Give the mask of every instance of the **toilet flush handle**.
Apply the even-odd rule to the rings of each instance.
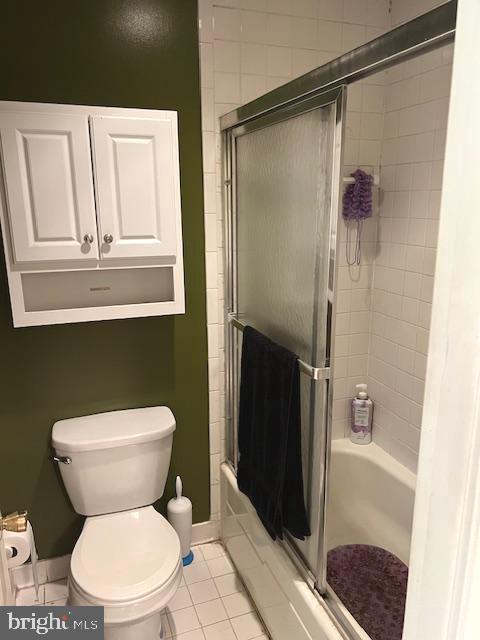
[[[66,456],[60,456],[58,457],[54,456],[53,459],[56,462],[60,462],[64,464],[71,464],[72,461],[70,457]]]

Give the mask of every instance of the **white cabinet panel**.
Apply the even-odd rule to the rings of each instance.
[[[177,113],[172,111],[94,106],[9,102],[0,101],[0,217],[14,326],[28,326],[185,313],[185,306],[177,120]]]
[[[12,230],[14,256],[16,262],[98,259],[98,248],[87,117],[82,115],[71,115],[35,113],[7,113],[0,115],[0,128],[10,225]]]
[[[176,113],[164,112],[158,119],[99,116],[91,117],[97,203],[101,238],[100,243],[102,258],[133,258],[175,256],[177,252],[177,225],[180,219],[180,204],[177,130]]]

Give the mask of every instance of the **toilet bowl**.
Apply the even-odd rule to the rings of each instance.
[[[88,518],[72,554],[69,581],[70,604],[75,605],[97,605],[104,606],[105,637],[126,640],[148,637],[159,637],[161,626],[160,614],[177,590],[182,576],[182,569],[179,539],[172,527],[152,506],[118,513]],[[145,628],[152,627],[152,635],[145,635]]]
[[[180,542],[176,533],[166,519],[151,506],[163,493],[169,466],[175,421],[172,412],[165,406],[112,412],[59,421],[53,426],[52,439],[63,480],[75,510],[87,516],[83,529],[72,553],[68,584],[68,600],[71,605],[104,606],[105,639],[110,640],[158,640],[161,635],[161,612],[174,595],[181,581],[182,571]]]

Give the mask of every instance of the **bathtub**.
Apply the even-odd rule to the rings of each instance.
[[[342,626],[347,629],[353,629],[360,638],[367,637],[329,588],[325,601],[310,589],[281,545],[272,541],[264,529],[247,497],[239,491],[234,473],[227,464],[221,466],[221,536],[273,640],[341,640],[345,638],[334,618],[343,617]],[[335,440],[332,444],[330,494],[328,505],[327,549],[343,544],[354,543],[372,544],[388,549],[408,564],[415,486],[415,476],[388,454],[373,443],[366,446],[355,445],[346,440]]]
[[[347,439],[333,440],[330,468],[329,499],[327,505],[327,527],[326,542],[327,550],[346,544],[367,544],[383,548],[393,553],[408,565],[409,560],[415,491],[416,476],[386,452],[374,443],[367,445],[355,445]],[[350,614],[331,588],[327,586],[326,602],[347,631],[352,632],[361,640],[369,640],[369,636]]]
[[[415,475],[374,443],[367,445],[355,445],[347,439],[333,440],[330,468],[329,495],[327,511],[327,550],[340,545],[356,543],[374,545],[388,550],[397,556],[408,566],[409,560],[415,491]]]
[[[248,498],[238,490],[236,477],[228,465],[222,464],[220,475],[221,497],[221,537],[273,640],[344,640],[345,636],[341,634],[322,598],[310,589],[281,545],[277,542],[273,542],[266,532]]]

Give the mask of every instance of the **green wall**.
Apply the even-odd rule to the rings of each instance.
[[[191,0],[0,0],[0,99],[179,110],[183,230],[187,313],[182,316],[123,320],[13,329],[3,255],[0,270],[0,507],[3,512],[27,507],[35,530],[40,558],[70,553],[84,521],[73,512],[51,457],[50,432],[54,420],[114,409],[163,404],[170,406],[178,420],[170,474],[163,502],[173,494],[173,476],[180,472],[194,505],[194,522],[209,519],[208,405],[200,105],[197,26],[197,2]]]

